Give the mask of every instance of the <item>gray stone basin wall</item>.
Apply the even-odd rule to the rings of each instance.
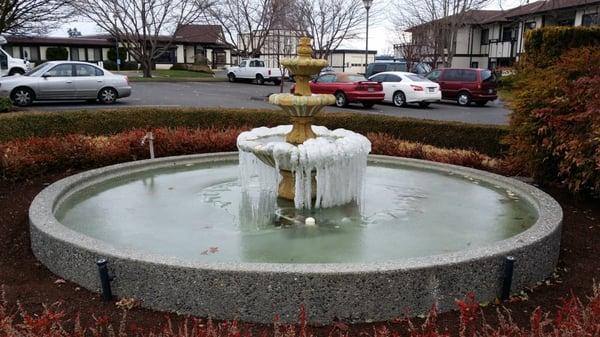
[[[562,210],[557,202],[539,189],[516,180],[473,169],[425,161],[383,156],[370,156],[368,161],[469,175],[508,189],[531,203],[538,212],[538,220],[531,228],[511,238],[486,246],[453,253],[381,263],[361,264],[293,264],[237,263],[203,264],[120,249],[67,228],[57,221],[53,213],[60,202],[76,191],[104,180],[142,170],[204,162],[237,162],[237,153],[219,153],[165,158],[121,164],[81,173],[64,179],[49,186],[36,197],[30,208],[31,246],[36,257],[52,272],[97,293],[100,287],[96,261],[106,257],[113,277],[112,290],[118,296],[141,300],[143,306],[157,310],[221,319],[271,323],[278,314],[283,322],[296,322],[301,303],[306,306],[310,323],[325,324],[337,319],[349,322],[383,321],[402,316],[408,312],[415,315],[427,312],[435,302],[442,311],[455,308],[455,300],[472,291],[480,301],[488,301],[500,296],[506,255],[514,256],[516,260],[513,283],[513,293],[552,275],[558,259],[562,218]]]

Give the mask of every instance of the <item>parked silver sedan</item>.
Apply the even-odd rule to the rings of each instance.
[[[0,78],[0,96],[9,97],[16,106],[26,106],[37,100],[78,100],[99,101],[105,104],[112,104],[119,98],[131,96],[131,87],[126,76],[113,74],[106,70],[89,63],[66,61],[52,61],[40,65],[22,75],[9,76]]]

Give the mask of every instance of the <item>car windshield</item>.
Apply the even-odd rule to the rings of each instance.
[[[430,80],[424,77],[417,75],[405,75],[411,80],[417,82],[430,82]]]
[[[494,82],[496,79],[495,73],[489,70],[483,70],[481,73],[482,81],[487,81]]]
[[[23,76],[38,76],[44,72],[48,65],[48,63],[44,63],[35,67],[29,71],[23,74]]]
[[[337,82],[342,82],[346,83],[355,82],[367,81],[366,77],[365,77],[362,75],[357,75],[340,73],[337,77]]]

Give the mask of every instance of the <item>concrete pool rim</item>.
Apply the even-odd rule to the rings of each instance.
[[[451,308],[454,299],[448,300],[447,296],[457,296],[462,291],[475,291],[481,300],[490,300],[498,293],[499,279],[505,256],[513,255],[517,258],[514,289],[517,290],[541,280],[552,273],[558,259],[562,211],[559,204],[543,191],[514,179],[475,169],[414,159],[373,155],[369,156],[369,162],[437,171],[444,174],[450,173],[488,182],[510,191],[529,202],[537,211],[538,219],[530,228],[510,238],[487,245],[451,253],[376,263],[291,264],[261,263],[201,263],[119,248],[72,230],[59,223],[54,214],[59,204],[77,191],[108,179],[157,168],[202,163],[236,163],[238,156],[237,152],[231,152],[160,158],[119,164],[80,173],[63,179],[49,186],[36,196],[29,210],[32,250],[38,259],[54,273],[92,290],[100,288],[94,262],[99,258],[107,258],[116,277],[114,284],[115,293],[120,296],[140,298],[147,307],[160,310],[177,311],[226,319],[236,318],[260,322],[271,322],[275,314],[280,314],[283,320],[296,318],[291,311],[297,311],[300,302],[318,303],[326,308],[308,313],[311,321],[325,323],[337,318],[352,321],[386,320],[402,313],[393,313],[401,305],[423,313],[435,300],[443,311]],[[269,281],[272,288],[298,294],[277,309],[268,309],[268,301],[245,301],[237,298],[220,310],[209,297],[236,296],[262,281]],[[353,295],[366,301],[381,278],[386,280],[385,288],[416,292],[403,301],[394,296],[389,299],[371,297],[370,301],[384,302],[378,310],[354,308],[358,300],[328,299],[327,292],[345,294],[344,287],[352,289]],[[215,288],[200,296],[198,307],[190,297],[195,288]],[[137,272],[147,276],[144,281],[148,287],[127,275]],[[286,298],[273,296],[273,303],[279,303]],[[445,276],[456,278],[453,282],[444,281]],[[472,281],[459,274],[473,275]],[[219,283],[220,274],[228,282]],[[274,291],[265,290],[266,294],[276,295]],[[186,283],[191,285],[189,289],[181,289]],[[353,286],[354,283],[363,284],[362,288]],[[430,298],[423,294],[433,292]]]

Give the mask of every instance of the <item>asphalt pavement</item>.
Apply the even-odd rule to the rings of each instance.
[[[268,83],[262,86],[250,83],[206,82],[132,82],[132,96],[121,99],[115,104],[109,107],[115,108],[147,106],[158,107],[214,107],[237,108],[275,108],[267,102],[268,95],[280,92],[280,87]],[[445,102],[431,105],[424,109],[417,106],[397,107],[391,104],[378,104],[369,109],[363,107],[359,104],[351,104],[347,108],[327,107],[324,111],[331,112],[342,111],[346,110],[359,113],[391,115],[427,119],[457,121],[469,123],[488,124],[507,124],[509,112],[498,99],[483,107],[474,106],[462,107],[453,102]],[[45,110],[53,111],[107,108],[107,106],[95,103],[77,102],[38,102],[26,110]],[[284,83],[284,92],[289,92],[290,83]]]

